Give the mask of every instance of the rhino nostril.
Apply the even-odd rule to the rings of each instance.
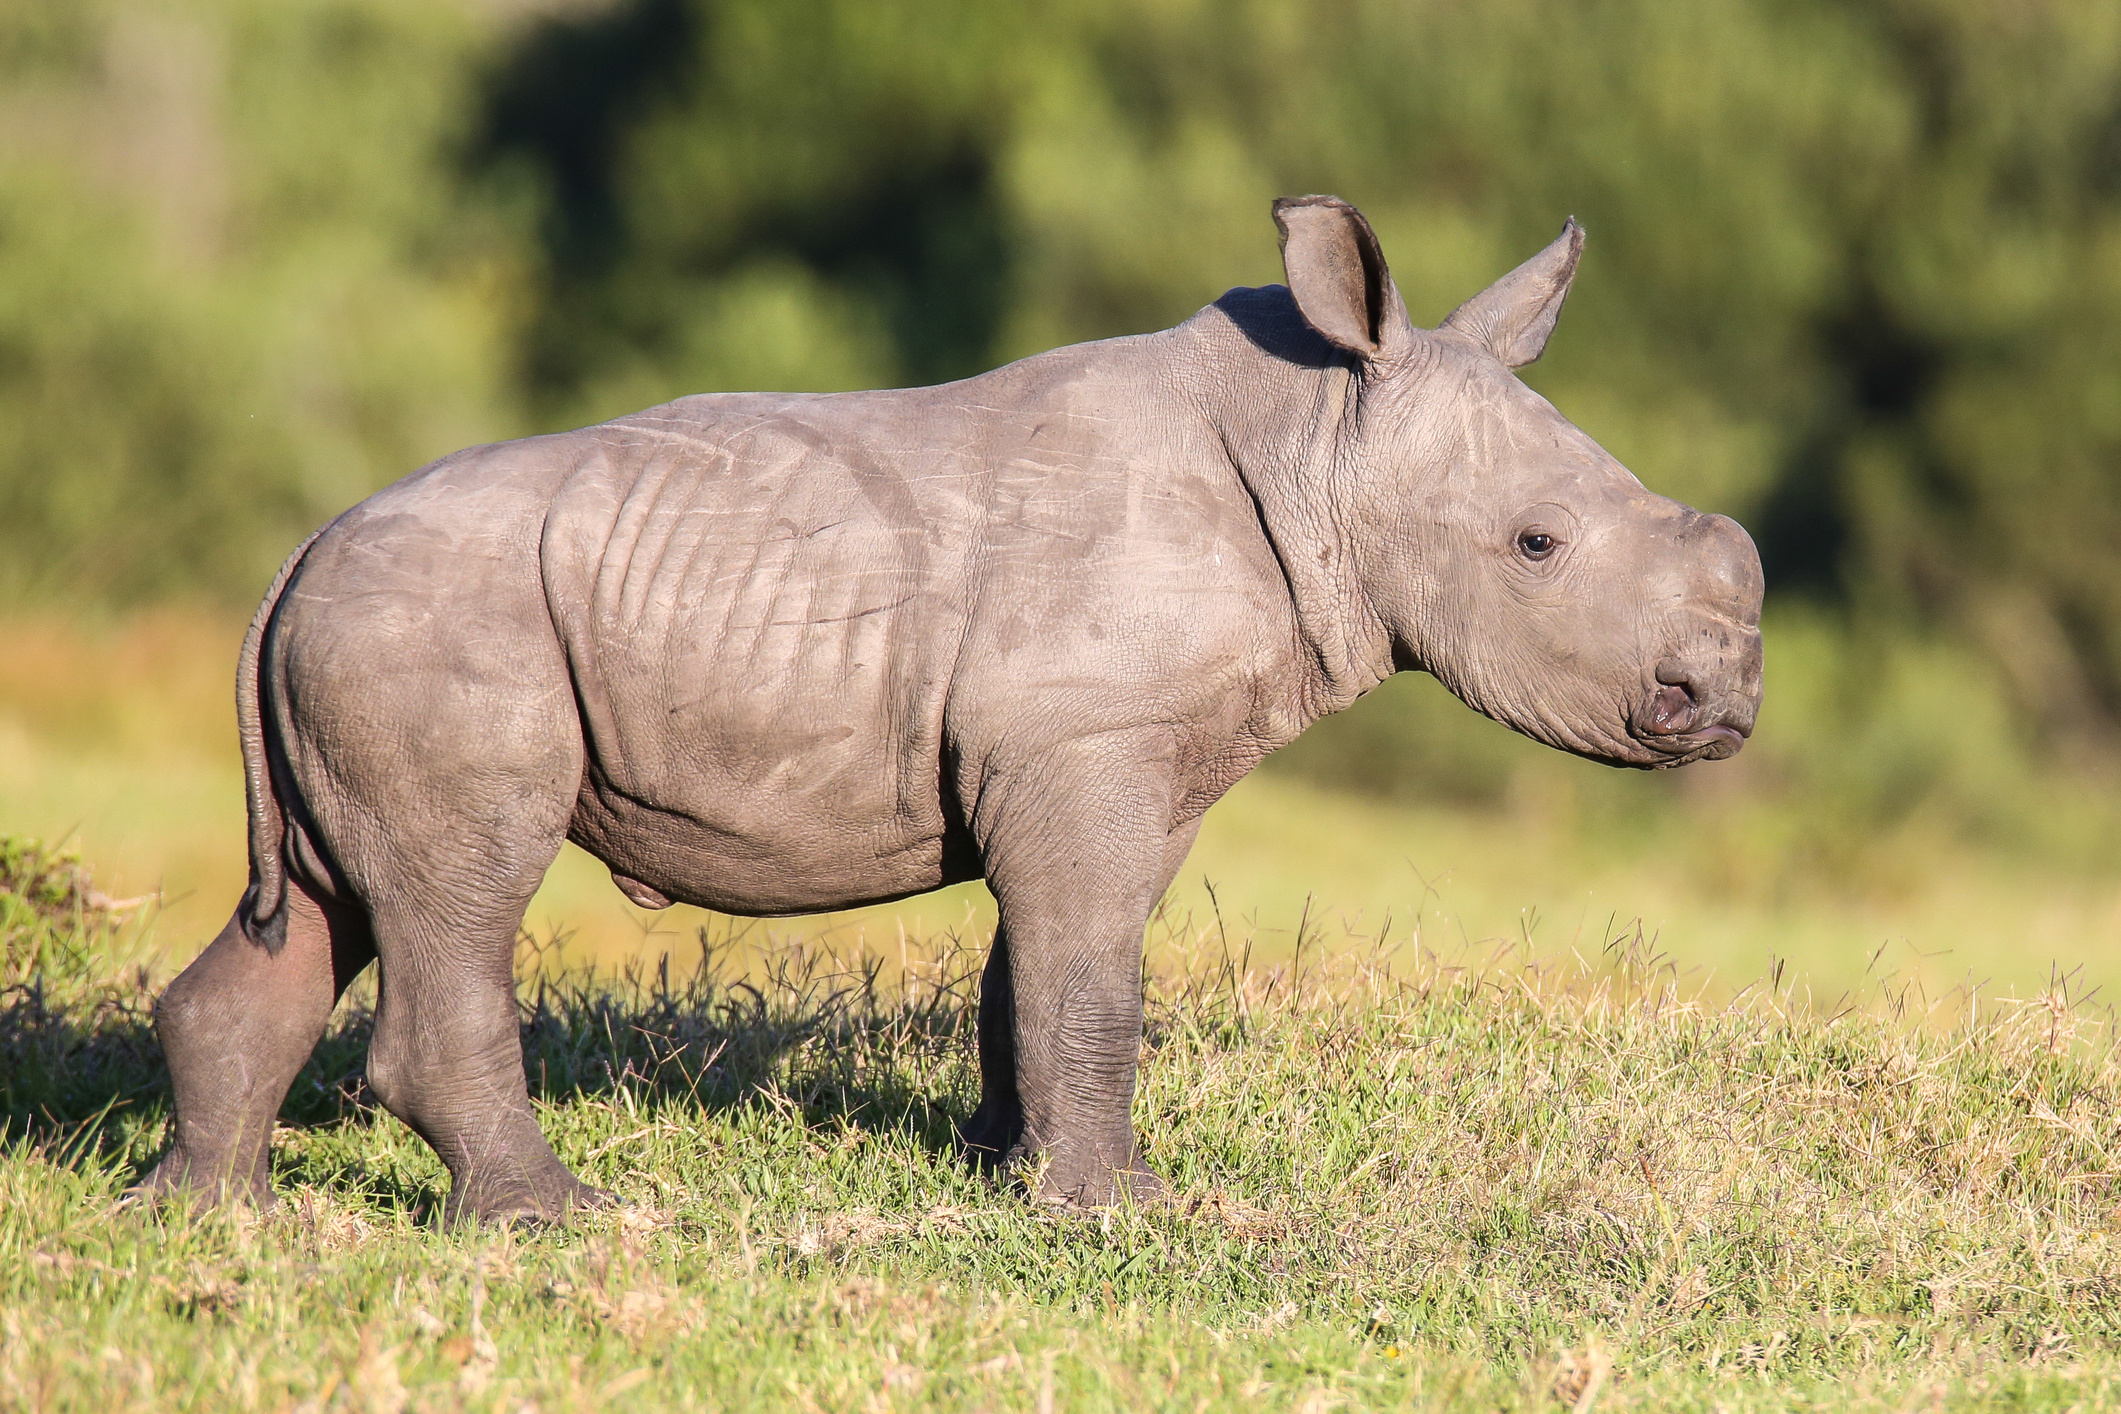
[[[1677,734],[1686,730],[1691,723],[1695,712],[1695,702],[1690,683],[1666,683],[1659,686],[1650,703],[1650,729],[1657,732]]]
[[[1653,671],[1653,680],[1659,684],[1682,688],[1692,697],[1695,674],[1685,661],[1676,656],[1659,662]]]

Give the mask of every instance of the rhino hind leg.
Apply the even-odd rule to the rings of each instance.
[[[274,1124],[291,1082],[312,1053],[343,990],[375,956],[364,918],[351,911],[321,902],[302,887],[290,887],[283,913],[284,943],[275,950],[251,939],[236,916],[170,986],[156,1004],[156,1027],[172,1076],[175,1110],[171,1147],[131,1196],[182,1203],[195,1209],[235,1203],[268,1210],[275,1202],[269,1183],[270,1141]]]
[[[524,738],[496,733],[487,743],[493,765],[485,771],[452,769],[447,736],[435,730],[414,767],[399,777],[387,812],[362,810],[379,828],[340,831],[353,850],[338,852],[340,865],[361,883],[379,961],[378,1001],[367,1066],[367,1083],[379,1102],[433,1148],[452,1175],[442,1221],[561,1223],[574,1211],[609,1205],[613,1195],[581,1183],[559,1159],[540,1130],[528,1091],[516,998],[515,949],[526,908],[561,846],[569,797],[549,784],[566,776],[506,749]],[[466,743],[476,742],[475,728],[462,723]]]
[[[401,614],[377,608],[321,570],[268,643],[268,671],[282,673],[290,686],[275,695],[290,817],[302,819],[318,862],[360,906],[373,937],[380,981],[366,1077],[373,1096],[434,1149],[452,1175],[443,1220],[556,1221],[610,1197],[576,1180],[540,1132],[527,1088],[515,991],[516,943],[526,907],[560,851],[582,777],[583,748],[562,661],[540,603],[475,578],[423,590],[416,622],[450,625],[449,631],[407,631]]]
[[[378,1100],[431,1145],[451,1172],[452,1186],[441,1213],[445,1224],[467,1221],[510,1223],[561,1223],[574,1211],[608,1206],[614,1195],[580,1182],[559,1158],[541,1132],[529,1098],[521,1048],[513,972],[515,941],[529,893],[477,891],[485,897],[417,895],[375,910],[382,979],[367,1079]]]

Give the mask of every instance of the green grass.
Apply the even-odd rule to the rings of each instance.
[[[901,962],[789,945],[740,982],[716,970],[583,975],[527,955],[523,1029],[532,1087],[561,1156],[629,1201],[624,1211],[554,1232],[439,1231],[432,1219],[447,1180],[428,1151],[360,1089],[367,1004],[355,995],[291,1095],[274,1153],[281,1207],[262,1218],[189,1218],[121,1207],[118,1194],[160,1146],[167,1108],[147,1011],[154,983],[82,874],[16,845],[0,861],[7,985],[0,1022],[0,1409],[80,1409],[1112,1408],[1762,1409],[2095,1408],[2121,1399],[2121,1060],[2099,1019],[2059,992],[2022,1006],[1880,986],[1865,1004],[1822,1015],[1769,984],[1711,1005],[1634,934],[1561,968],[1513,950],[1459,960],[1311,946],[1291,965],[1245,967],[1246,939],[1166,918],[1151,932],[1150,1023],[1137,1119],[1176,1204],[1089,1218],[1053,1215],[966,1172],[950,1150],[950,1123],[975,1093],[968,1004],[979,939],[934,938]]]

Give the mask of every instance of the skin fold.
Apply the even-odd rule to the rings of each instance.
[[[567,838],[605,861],[630,899],[768,916],[847,908],[984,876],[1001,913],[979,1005],[982,1101],[961,1132],[972,1157],[1032,1177],[1041,1198],[1091,1206],[1158,1193],[1133,1131],[1143,929],[1212,803],[1266,755],[1399,670],[1429,670],[1473,707],[1552,746],[1619,765],[1656,768],[1732,754],[1751,730],[1761,695],[1760,561],[1738,525],[1655,495],[1511,373],[1545,346],[1583,248],[1578,226],[1429,332],[1412,326],[1367,222],[1345,202],[1312,196],[1275,203],[1290,285],[1232,291],[1175,329],[1054,350],[955,384],[890,392],[698,395],[576,432],[475,448],[438,461],[350,509],[294,553],[262,605],[239,660],[239,716],[250,791],[252,883],[228,925],[157,1006],[177,1101],[173,1144],[142,1190],[195,1203],[271,1203],[267,1159],[273,1118],[347,983],[373,960],[381,966],[369,1085],[450,1167],[449,1218],[551,1220],[610,1199],[571,1175],[539,1133],[526,1092],[510,969],[523,909]]]

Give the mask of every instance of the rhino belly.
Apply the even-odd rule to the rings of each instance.
[[[685,636],[696,651],[668,648],[650,663],[634,641],[634,672],[611,677],[618,651],[596,655],[607,673],[575,682],[585,728],[587,765],[570,835],[623,877],[667,898],[735,913],[769,915],[836,909],[916,893],[967,877],[967,844],[942,796],[939,694],[924,693],[912,664],[875,639],[882,625],[864,620],[811,626],[798,655],[745,653],[753,644]]]
[[[570,836],[609,866],[625,894],[646,907],[677,901],[745,916],[773,916],[827,911],[902,898],[978,875],[967,848],[942,828],[909,840],[903,832],[791,806],[778,812],[779,819],[732,820],[726,811],[714,820],[660,808],[588,786],[579,804]]]

